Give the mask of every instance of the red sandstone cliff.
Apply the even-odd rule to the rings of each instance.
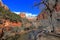
[[[2,6],[5,10],[9,10],[9,8],[4,4],[2,3],[4,2],[0,1],[0,6]]]
[[[26,18],[26,14],[23,12],[22,12],[18,15],[22,18]]]
[[[45,12],[40,13],[37,17],[37,20],[47,19],[47,13]]]
[[[0,28],[6,28],[8,31],[10,28],[11,27],[21,27],[22,25],[22,23],[20,22],[12,22],[8,20],[2,20],[3,22],[4,23],[0,24]]]

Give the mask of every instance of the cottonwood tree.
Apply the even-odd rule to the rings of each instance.
[[[55,22],[53,17],[53,13],[54,14],[56,10],[56,6],[59,1],[60,0],[40,0],[42,1],[38,3],[33,6],[38,6],[42,4],[44,4],[44,8],[45,7],[42,11],[46,10],[44,11],[46,11],[48,15],[46,15],[50,17],[48,18],[49,20],[50,26],[51,24],[52,30],[50,31],[54,32],[55,28],[54,27],[53,20]]]

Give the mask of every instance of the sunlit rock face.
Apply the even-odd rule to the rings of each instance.
[[[10,27],[11,23],[9,20],[5,20],[4,25],[4,27]]]
[[[9,9],[5,4],[4,5],[2,1],[0,1],[0,6],[4,8],[5,10],[9,10]]]
[[[1,24],[0,23],[0,28],[4,28],[15,27],[19,27],[23,24],[20,22],[12,22],[8,20],[3,20],[5,19],[1,20],[4,22]]]
[[[4,4],[4,9],[7,10],[9,10],[9,8],[5,5]]]
[[[26,14],[23,12],[22,12],[19,14],[21,18],[26,18]]]
[[[22,25],[22,23],[21,22],[17,22],[16,24],[16,22],[12,22],[11,25],[13,27],[21,27]]]
[[[0,1],[0,6],[4,6],[2,1]]]
[[[1,19],[0,22],[2,21],[2,24],[0,24],[0,29],[2,28],[6,28],[4,29],[8,30],[10,29],[10,24],[11,24],[9,20],[7,20]]]

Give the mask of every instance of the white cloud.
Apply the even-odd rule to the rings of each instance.
[[[20,14],[20,12],[19,12],[15,12],[13,13]]]
[[[37,16],[37,15],[30,13],[26,13],[26,16],[29,17]]]
[[[24,12],[26,15],[26,17],[34,17],[38,15],[36,15],[31,13],[25,12]],[[15,12],[13,13],[19,14],[22,12]]]

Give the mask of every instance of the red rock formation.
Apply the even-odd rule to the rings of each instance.
[[[8,20],[6,20],[4,24],[5,27],[19,27],[23,24],[20,22],[12,22]]]
[[[12,23],[8,20],[6,20],[4,24],[5,27],[9,27],[11,24]]]
[[[6,30],[10,30],[11,27],[21,27],[22,25],[22,23],[20,22],[12,22],[8,20],[3,20],[3,24],[0,24],[0,28],[5,28]]]
[[[59,12],[60,10],[60,6],[59,2],[56,6],[56,11]]]
[[[9,10],[9,9],[5,4],[4,8],[5,10]]]
[[[22,12],[19,14],[21,18],[25,18],[26,16],[27,15],[23,12]]]
[[[47,13],[45,12],[40,13],[37,17],[37,20],[46,19],[47,19]]]
[[[1,0],[0,2],[0,6],[4,6]]]
[[[22,23],[20,22],[13,22],[12,21],[11,26],[16,27],[21,27],[22,25]]]
[[[9,8],[4,4],[2,3],[4,2],[0,1],[0,6],[2,6],[5,10],[9,10]]]

